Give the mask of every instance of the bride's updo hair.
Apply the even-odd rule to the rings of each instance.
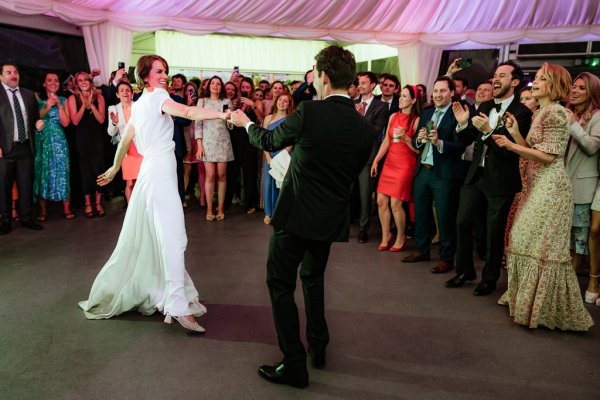
[[[137,81],[138,87],[143,88],[149,86],[146,80],[152,68],[154,61],[160,61],[164,64],[165,71],[168,75],[169,71],[169,67],[167,61],[162,57],[158,55],[152,54],[154,55],[147,55],[143,56],[138,60],[136,68]]]

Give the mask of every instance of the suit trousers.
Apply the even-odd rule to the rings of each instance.
[[[19,193],[19,216],[22,222],[31,219],[31,212],[33,191],[34,171],[34,159],[30,148],[30,144],[27,142],[22,144],[14,143],[11,151],[0,158],[0,221],[7,222],[11,220],[12,202],[12,191],[13,183],[16,179],[17,186]]]
[[[483,187],[484,181],[483,177],[478,177],[473,183],[464,185],[461,189],[456,228],[457,232],[456,270],[457,274],[466,274],[471,275],[475,274],[473,255],[473,245],[472,234],[474,226],[483,225],[485,229],[486,247],[486,262],[482,272],[482,279],[495,282],[499,279],[504,248],[505,229],[508,216],[515,194],[505,195],[492,195]],[[486,214],[484,221],[480,217],[482,213]]]
[[[297,306],[294,300],[298,266],[300,265],[300,277],[302,284],[307,325],[306,330],[306,337],[309,345],[316,353],[324,350],[329,341],[329,335],[324,312],[324,274],[330,251],[331,243],[300,238],[296,236],[276,228],[270,240],[267,264],[267,283],[271,300],[274,323],[278,338],[280,348],[284,356],[284,362],[294,369],[306,369],[306,352],[300,338],[300,325]]]
[[[367,164],[361,171],[358,177],[359,192],[360,198],[360,213],[359,224],[360,230],[368,230],[370,224],[370,220],[372,212],[372,204],[373,184],[371,176],[370,177],[371,164]]]
[[[458,205],[459,185],[459,179],[437,179],[432,170],[421,168],[414,180],[415,236],[418,252],[422,254],[429,254],[432,238],[434,233],[432,227],[432,208],[435,203],[439,228],[440,244],[440,260],[452,263],[456,249],[456,210]]]

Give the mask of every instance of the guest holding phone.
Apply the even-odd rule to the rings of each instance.
[[[71,210],[69,195],[70,190],[69,179],[69,154],[67,142],[65,137],[64,128],[68,126],[70,122],[69,114],[65,106],[66,98],[56,95],[60,88],[58,74],[49,72],[44,76],[43,87],[38,102],[40,117],[44,122],[44,130],[35,133],[35,144],[36,148],[34,164],[34,180],[33,193],[39,198],[40,212],[36,219],[41,222],[45,221],[47,217],[47,200],[63,202],[63,214],[66,219],[73,219],[74,215]]]
[[[227,162],[232,161],[234,156],[229,135],[224,120],[195,121],[195,137],[197,145],[196,157],[204,162],[206,174],[205,184],[206,202],[207,209],[205,220],[210,221],[221,221],[225,219],[224,207],[226,188],[226,178]],[[199,106],[208,110],[222,112],[232,108],[231,100],[227,99],[224,85],[220,77],[214,75],[210,80],[208,86],[199,102]],[[213,199],[215,188],[215,176],[217,180],[217,193],[218,203],[216,216],[213,211]]]

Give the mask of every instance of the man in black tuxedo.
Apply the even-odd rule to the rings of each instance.
[[[430,272],[435,273],[444,273],[453,269],[453,262],[456,246],[456,211],[462,174],[460,160],[464,147],[456,135],[456,120],[451,109],[451,100],[454,94],[454,82],[446,75],[435,80],[433,92],[434,107],[427,108],[423,113],[417,129],[418,134],[412,138],[413,146],[420,149],[414,182],[415,226],[415,237],[417,244],[417,252],[403,258],[403,262],[429,261],[432,235],[432,206],[435,201],[440,237],[440,260]],[[428,133],[427,126],[430,121],[435,125]]]
[[[358,243],[366,243],[368,240],[368,230],[372,213],[372,201],[374,184],[375,184],[370,172],[373,161],[378,151],[383,138],[383,132],[388,122],[389,112],[387,104],[374,97],[372,92],[377,83],[377,79],[374,73],[370,72],[360,72],[357,77],[358,79],[358,90],[361,96],[361,100],[355,103],[356,109],[378,134],[377,140],[373,142],[371,154],[366,164],[360,173],[358,179],[359,190],[361,209],[359,221],[359,228]],[[364,133],[368,135],[371,129]]]
[[[389,114],[399,111],[399,95],[395,93],[397,92],[400,86],[400,81],[395,75],[391,74],[384,74],[384,78],[382,83],[380,85],[382,94],[374,97],[379,99],[383,102],[388,106]]]
[[[466,282],[477,278],[474,267],[472,233],[474,224],[486,224],[486,262],[482,274],[482,280],[474,291],[474,295],[487,295],[493,291],[499,278],[504,247],[504,236],[508,214],[515,194],[521,190],[518,155],[498,146],[491,137],[492,133],[506,136],[512,140],[501,119],[507,112],[514,115],[524,136],[528,133],[531,124],[532,112],[521,103],[514,93],[523,80],[523,70],[511,60],[500,64],[495,71],[493,79],[493,91],[494,99],[479,105],[478,114],[472,117],[469,124],[469,110],[456,102],[452,107],[458,123],[457,132],[466,145],[475,142],[473,157],[461,190],[457,224],[456,276],[447,282],[446,287],[462,287]],[[486,216],[486,221],[481,221],[482,206]]]
[[[300,338],[300,327],[297,307],[294,298],[298,266],[302,283],[307,321],[307,338],[313,366],[321,369],[325,364],[325,349],[330,339],[324,313],[324,274],[332,242],[348,240],[349,224],[349,202],[352,184],[367,161],[376,133],[372,126],[356,112],[354,105],[347,94],[347,89],[354,79],[355,61],[352,53],[338,46],[330,46],[317,53],[313,85],[322,101],[305,101],[280,125],[270,132],[254,124],[239,110],[232,114],[232,122],[238,126],[245,126],[252,144],[265,151],[272,151],[294,145],[289,168],[285,177],[271,223],[275,229],[270,241],[267,265],[267,280],[272,306],[273,316],[283,360],[274,366],[261,366],[258,371],[261,377],[273,383],[280,383],[302,388],[308,386],[308,372],[306,366],[306,352]]]
[[[36,99],[33,92],[27,89],[19,87],[19,73],[16,65],[9,63],[1,63],[1,75],[2,87],[0,91],[0,234],[7,234],[11,231],[12,191],[13,182],[16,180],[19,196],[19,215],[22,226],[35,230],[41,230],[42,226],[34,222],[31,216],[31,209],[33,197],[34,163],[34,147],[35,131],[43,129],[44,124],[39,117],[39,112]]]

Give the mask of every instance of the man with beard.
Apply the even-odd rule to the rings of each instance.
[[[486,262],[482,274],[482,280],[472,294],[479,296],[487,295],[494,291],[499,277],[504,246],[504,234],[507,218],[515,194],[521,190],[521,182],[518,165],[519,161],[518,155],[498,146],[491,137],[492,133],[505,136],[513,140],[504,126],[502,117],[506,112],[514,115],[518,122],[520,131],[524,137],[528,133],[531,123],[531,111],[521,103],[514,93],[521,85],[523,78],[523,72],[520,66],[511,61],[500,63],[493,76],[493,91],[494,99],[481,104],[478,109],[478,115],[472,117],[470,121],[468,108],[457,103],[453,103],[453,112],[458,122],[457,133],[464,143],[475,142],[473,159],[461,190],[457,221],[457,229],[456,276],[446,282],[445,286],[450,288],[461,287],[468,281],[476,279],[473,258],[473,243],[472,234],[474,224],[480,224],[481,207],[486,207]]]

